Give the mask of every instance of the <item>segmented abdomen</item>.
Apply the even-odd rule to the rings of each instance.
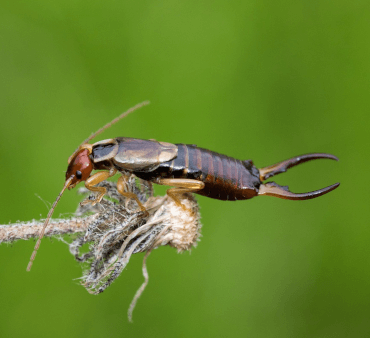
[[[205,182],[205,187],[195,193],[212,198],[223,200],[234,200],[251,198],[257,194],[260,181],[257,173],[247,169],[246,165],[242,161],[201,148],[192,145],[176,144],[178,147],[178,154],[176,158],[171,161],[162,163],[157,169],[152,172],[144,173],[138,173],[137,176],[146,180],[153,180],[156,178],[183,178],[199,180]]]

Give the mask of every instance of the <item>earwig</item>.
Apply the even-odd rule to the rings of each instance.
[[[89,190],[98,193],[94,200],[86,199],[83,204],[91,203],[95,205],[101,201],[106,192],[106,188],[95,186],[119,172],[123,175],[119,177],[117,184],[117,190],[121,195],[135,200],[142,211],[146,212],[145,207],[134,193],[124,191],[128,174],[133,174],[140,178],[154,183],[174,187],[167,190],[167,195],[173,199],[177,205],[186,210],[179,200],[178,196],[184,193],[194,193],[216,199],[223,200],[243,200],[262,195],[275,196],[283,199],[296,200],[303,200],[316,198],[338,188],[339,182],[322,189],[305,193],[292,193],[287,186],[281,186],[273,182],[262,183],[267,179],[285,171],[294,166],[314,159],[330,159],[338,161],[338,158],[333,155],[322,153],[315,153],[297,156],[270,166],[258,169],[251,160],[240,160],[213,152],[193,145],[170,143],[124,137],[103,140],[92,144],[87,143],[99,134],[132,112],[150,103],[145,101],[129,109],[93,134],[82,143],[69,158],[65,184],[48,214],[27,267],[29,272],[33,262],[47,226],[57,204],[65,190],[74,188],[78,183],[85,181],[85,187]],[[92,170],[104,170],[98,172],[91,175]]]

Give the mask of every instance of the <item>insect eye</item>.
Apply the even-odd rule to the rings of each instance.
[[[79,171],[76,171],[76,175],[77,179],[81,179],[82,178],[82,174],[81,171],[77,170]]]

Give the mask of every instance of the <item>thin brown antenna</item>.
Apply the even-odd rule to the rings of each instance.
[[[42,229],[41,229],[38,240],[37,241],[32,254],[26,270],[30,271],[34,260],[36,256],[37,252],[39,248],[47,226],[56,206],[64,192],[67,189],[71,182],[74,177],[74,175],[72,175],[65,183],[63,188],[59,195],[58,196],[49,212]]]
[[[132,107],[104,126],[90,136],[81,143],[80,145],[68,159],[68,163],[70,163],[78,151],[81,145],[84,144],[88,143],[90,141],[105,130],[110,127],[117,122],[136,110],[146,105],[150,104],[150,101],[144,101]]]

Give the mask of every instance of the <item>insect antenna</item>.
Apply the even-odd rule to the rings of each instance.
[[[90,141],[105,130],[107,129],[117,122],[136,110],[150,103],[150,101],[144,101],[132,107],[125,112],[120,115],[94,133],[82,142],[81,145],[84,144],[88,143]],[[78,151],[80,149],[78,147],[68,159],[68,163],[70,163]]]
[[[26,271],[30,271],[34,260],[41,243],[41,239],[43,238],[46,228],[53,213],[56,206],[64,192],[67,189],[71,182],[74,177],[73,174],[65,183],[63,188],[61,192],[59,194],[48,214],[43,226],[43,227],[40,232],[39,237],[34,248],[34,250],[31,256]]]

